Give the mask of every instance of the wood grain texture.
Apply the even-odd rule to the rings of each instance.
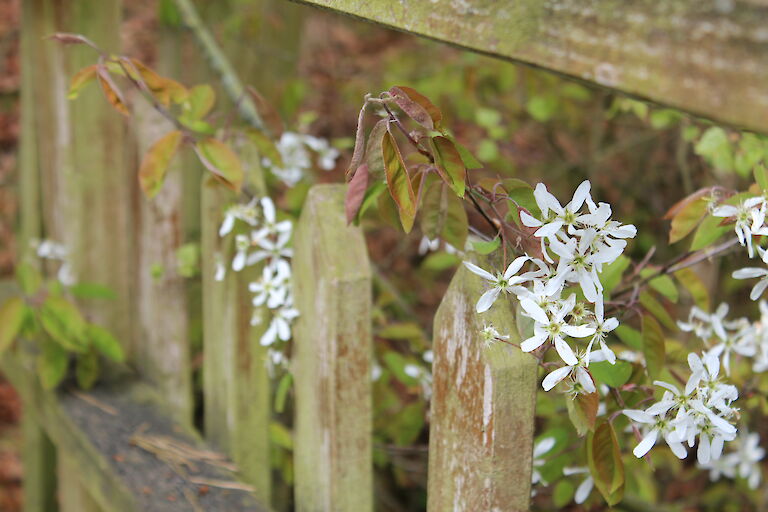
[[[300,314],[294,329],[293,372],[296,392],[295,447],[294,453],[296,510],[300,512],[364,512],[373,510],[372,473],[371,324],[371,274],[364,238],[360,229],[346,224],[343,203],[345,187],[341,185],[316,185],[310,191],[294,236],[295,255],[293,263],[295,302]]]
[[[192,384],[190,363],[189,326],[186,279],[178,274],[177,251],[183,244],[183,181],[185,177],[180,158],[176,157],[171,163],[164,185],[156,197],[149,199],[141,196],[138,210],[138,251],[137,292],[138,333],[136,347],[136,359],[139,373],[156,387],[168,403],[169,410],[179,422],[192,423]],[[174,129],[172,124],[139,97],[132,108],[135,119],[137,148],[140,158],[161,137]],[[154,272],[157,267],[161,272]]]
[[[529,0],[509,1],[487,0],[294,0],[334,10],[397,29],[449,43],[472,50],[541,67],[727,123],[768,133],[768,118],[764,114],[768,105],[768,3],[764,0],[685,0],[667,1],[645,0],[626,2],[615,0]]]
[[[228,268],[224,281],[215,281],[216,261],[231,262],[233,254],[228,244],[232,240],[219,238],[218,232],[226,207],[236,199],[232,193],[220,186],[213,184],[206,178],[202,188],[202,235],[204,355],[203,366],[204,421],[206,438],[215,446],[231,456],[240,469],[243,479],[255,487],[257,496],[264,503],[269,503],[271,494],[271,477],[269,427],[271,418],[270,381],[266,365],[266,348],[258,343],[268,324],[251,326],[250,321],[254,310],[247,286],[261,270],[252,267],[237,273]]]
[[[475,305],[483,290],[483,280],[461,266],[453,279],[436,315],[434,329],[433,397],[431,403],[428,484],[428,511],[436,512],[526,511],[529,507],[537,366],[535,358],[508,344],[498,343],[486,347],[479,333],[486,323],[491,324],[503,335],[510,335],[511,342],[519,342],[511,299],[501,296],[491,310],[480,316],[475,311]],[[480,265],[487,269],[487,261],[480,261]]]

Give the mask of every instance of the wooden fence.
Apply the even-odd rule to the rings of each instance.
[[[223,250],[217,231],[224,207],[233,197],[200,183],[200,170],[188,162],[180,163],[155,202],[138,197],[134,158],[163,132],[162,122],[149,111],[137,110],[134,128],[120,122],[99,95],[85,95],[75,103],[66,100],[67,78],[88,61],[84,50],[53,45],[41,38],[57,31],[82,32],[108,50],[117,49],[122,4],[117,0],[23,0],[22,56],[21,247],[41,235],[64,242],[72,251],[77,273],[112,287],[120,298],[89,313],[118,333],[137,375],[118,375],[92,392],[44,392],[37,383],[33,366],[23,352],[7,356],[1,366],[22,394],[24,405],[25,510],[36,512],[219,510],[267,510],[271,499],[270,438],[270,384],[258,327],[249,326],[251,307],[242,273],[216,283],[213,256]],[[766,130],[766,6],[747,1],[642,3],[624,7],[612,1],[456,2],[409,2],[313,0],[309,2],[497,56],[518,59],[733,123]],[[343,185],[319,185],[311,190],[294,236],[295,300],[301,314],[295,329],[293,367],[296,403],[294,423],[295,501],[297,511],[373,511],[371,360],[371,274],[363,234],[343,221]],[[436,315],[429,455],[429,510],[526,510],[529,502],[534,408],[537,375],[535,359],[503,343],[487,347],[477,338],[482,325],[472,307],[482,285],[460,267]],[[194,405],[190,339],[200,317],[202,321],[204,439],[190,426]],[[174,73],[189,44],[178,27],[161,28],[160,71]],[[176,256],[180,246],[200,237],[203,280],[197,285],[178,274]],[[510,302],[506,312],[490,318],[503,332],[517,332]],[[723,60],[721,69],[712,68],[714,58]],[[230,460],[240,469],[233,478]]]

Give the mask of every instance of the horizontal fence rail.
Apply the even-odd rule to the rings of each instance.
[[[763,2],[744,0],[684,0],[649,2],[617,2],[613,0],[525,0],[515,1],[481,0],[464,1],[444,0],[401,2],[386,0],[292,0],[329,9],[401,30],[494,56],[523,62],[645,98],[717,120],[761,132],[768,132],[768,118],[764,115],[768,105],[768,5]]]

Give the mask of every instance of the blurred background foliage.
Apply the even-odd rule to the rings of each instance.
[[[637,261],[655,247],[654,262],[662,262],[685,250],[685,241],[674,246],[667,244],[668,223],[661,218],[675,202],[699,188],[717,184],[744,190],[751,181],[751,166],[768,156],[768,139],[598,89],[536,69],[497,60],[279,0],[221,0],[217,2],[197,2],[203,16],[246,83],[253,85],[278,108],[288,129],[325,137],[344,153],[333,172],[320,171],[290,190],[275,182],[278,205],[296,219],[311,181],[342,181],[351,152],[358,110],[366,93],[377,93],[397,84],[416,88],[440,107],[453,134],[487,166],[476,174],[519,178],[533,184],[541,180],[563,201],[584,178],[592,181],[594,197],[612,204],[615,218],[638,226],[638,235],[627,254]],[[429,356],[433,314],[460,259],[442,250],[420,255],[421,234],[416,230],[406,237],[373,209],[364,220],[375,278],[374,456],[379,511],[421,510],[425,507],[429,403]],[[765,503],[764,490],[750,491],[744,483],[725,480],[715,483],[690,459],[680,462],[666,449],[653,450],[649,463],[631,456],[632,438],[626,435],[623,444],[627,478],[626,499],[616,510],[748,510]],[[538,393],[537,437],[554,437],[557,442],[538,469],[549,486],[536,486],[535,510],[603,510],[605,506],[596,491],[584,505],[573,504],[574,491],[584,476],[562,477],[563,467],[584,465],[583,446],[568,418],[565,401],[561,395]],[[153,65],[161,58],[170,37],[185,37],[184,56],[166,73],[187,84],[215,81],[168,0],[127,2],[122,30],[125,52]],[[18,83],[0,89],[0,264],[0,272],[8,278],[13,258],[15,213],[13,157]],[[272,431],[274,470],[282,489],[275,494],[286,510],[290,508],[291,460],[291,396],[287,384],[274,385],[278,412]],[[744,299],[747,285],[728,278],[735,264],[727,260],[701,263],[696,270],[711,292],[714,304],[729,296],[737,314],[755,315],[756,305]],[[741,405],[753,411],[751,428],[768,440],[765,422],[767,385],[760,382]],[[19,74],[13,63],[18,24],[0,23],[4,73]],[[19,1],[0,1],[0,21],[14,20]],[[667,343],[671,359],[684,356],[683,339]],[[684,318],[691,302],[683,298],[667,305]],[[15,399],[0,395],[0,410]],[[1,509],[14,510],[18,503],[12,499]],[[627,423],[618,418],[617,432]],[[197,351],[202,350],[197,328]]]

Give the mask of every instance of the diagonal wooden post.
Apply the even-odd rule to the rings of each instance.
[[[293,264],[295,302],[300,314],[295,327],[293,370],[296,389],[295,449],[294,453],[296,510],[300,512],[364,512],[372,510],[372,407],[370,374],[372,353],[371,338],[371,274],[365,243],[361,230],[346,224],[343,205],[345,187],[341,185],[316,185],[309,193],[294,237],[295,253]]]
[[[428,508],[430,512],[459,511],[528,511],[530,492],[537,365],[536,358],[500,341],[486,347],[479,334],[484,326],[492,323],[501,335],[509,335],[512,343],[519,343],[512,300],[502,295],[491,310],[478,316],[474,306],[484,290],[483,280],[462,266],[453,279],[435,317],[434,332],[433,394],[431,408],[428,484]]]

